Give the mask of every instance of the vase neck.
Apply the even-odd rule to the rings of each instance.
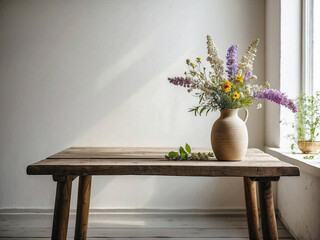
[[[238,113],[239,109],[222,109],[220,110],[221,116],[219,117],[223,118],[228,117],[238,116]]]

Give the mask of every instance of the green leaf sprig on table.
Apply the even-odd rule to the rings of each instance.
[[[172,151],[167,154],[169,155],[165,155],[165,158],[171,160],[177,161],[190,160],[208,160],[210,156],[211,157],[214,157],[214,155],[212,152],[206,153],[199,153],[201,152],[196,153],[192,153],[191,151],[191,147],[186,143],[185,148],[184,148],[180,146],[179,150],[178,152]]]
[[[320,153],[313,153],[315,154],[310,154],[303,157],[305,159],[314,159],[317,155],[318,157]]]

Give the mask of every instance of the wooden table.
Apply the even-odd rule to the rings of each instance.
[[[250,239],[260,239],[259,228],[259,220],[255,182],[258,182],[259,188],[260,207],[262,226],[263,239],[278,239],[277,229],[273,203],[272,189],[271,182],[278,181],[281,176],[299,176],[299,169],[295,166],[281,161],[257,149],[248,149],[245,160],[241,161],[216,161],[214,158],[209,161],[169,161],[164,158],[165,154],[174,149],[164,148],[101,148],[85,147],[77,148],[73,147],[58,153],[46,159],[33,164],[27,167],[27,174],[32,175],[53,175],[53,180],[57,182],[56,194],[52,232],[52,239],[66,239],[67,233],[69,215],[72,181],[79,176],[79,181],[76,222],[75,231],[75,239],[86,239],[89,211],[91,185],[92,175],[152,175],[175,176],[197,176],[220,177],[243,177],[245,194],[248,225]],[[195,149],[194,152],[201,151],[206,153],[211,149]]]

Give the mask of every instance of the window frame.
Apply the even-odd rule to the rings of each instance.
[[[313,77],[313,55],[314,51],[313,40],[314,32],[313,28],[314,24],[313,22],[314,18],[314,9],[313,11],[314,4],[314,0],[303,0],[302,3],[302,84],[301,89],[302,87],[302,91],[308,95],[312,95],[314,90]]]

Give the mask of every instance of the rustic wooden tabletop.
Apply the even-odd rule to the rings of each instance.
[[[72,147],[58,153],[43,160],[28,166],[27,173],[31,175],[129,175],[161,175],[184,176],[208,176],[257,177],[268,177],[295,176],[299,175],[299,169],[295,166],[279,160],[257,149],[248,149],[245,159],[242,161],[217,161],[214,157],[208,160],[198,161],[173,161],[165,159],[165,154],[174,149],[166,148],[108,148],[86,147]],[[209,152],[211,149],[196,149],[194,151]]]

